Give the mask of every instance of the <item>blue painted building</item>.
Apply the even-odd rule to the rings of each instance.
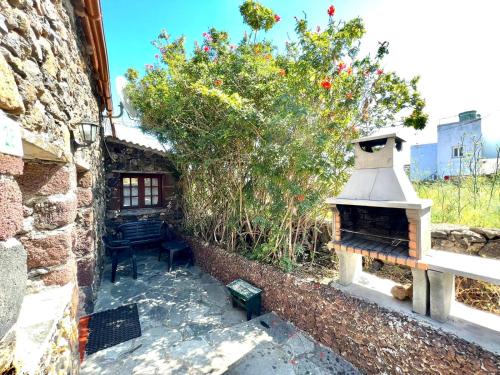
[[[414,181],[442,178],[446,176],[469,175],[474,168],[481,174],[489,174],[495,171],[497,152],[497,148],[500,144],[500,123],[492,117],[483,118],[475,111],[459,113],[459,121],[445,124],[437,125],[437,143],[413,145],[410,151],[410,178]]]

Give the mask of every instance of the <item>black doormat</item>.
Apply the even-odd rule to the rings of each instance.
[[[132,339],[141,336],[141,330],[137,306],[136,304],[131,304],[96,313],[91,315],[88,324],[89,335],[85,350],[88,355]]]

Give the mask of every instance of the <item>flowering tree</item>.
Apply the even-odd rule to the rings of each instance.
[[[281,17],[255,1],[246,1],[240,8],[244,21],[251,27],[253,35],[245,35],[238,45],[231,45],[228,33],[213,28],[203,34],[203,43],[195,46],[191,55],[186,52],[183,37],[172,41],[166,32],[162,32],[155,44],[159,50],[157,62],[141,77],[133,70],[128,71],[128,93],[139,114],[143,128],[171,145],[173,158],[182,176],[185,223],[186,229],[201,237],[250,254],[262,260],[277,262],[288,269],[298,258],[312,255],[316,247],[317,224],[324,212],[323,202],[326,196],[335,193],[345,180],[345,170],[351,161],[350,140],[401,119],[405,125],[420,129],[425,126],[427,118],[423,112],[424,102],[416,89],[418,78],[407,81],[393,73],[382,71],[382,60],[388,52],[387,43],[380,44],[375,56],[359,56],[359,42],[365,31],[360,18],[345,22],[336,20],[333,5],[325,11],[330,20],[325,30],[309,30],[306,19],[296,19],[296,41],[288,42],[283,53],[278,52],[268,40],[256,40],[257,31],[269,30]]]

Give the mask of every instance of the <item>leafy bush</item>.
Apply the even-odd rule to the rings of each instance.
[[[139,114],[143,128],[171,146],[173,160],[181,175],[185,227],[193,234],[267,262],[275,262],[287,270],[307,251],[315,251],[319,223],[325,214],[323,199],[336,193],[345,181],[345,170],[352,162],[350,140],[379,127],[392,124],[406,114],[405,124],[419,128],[425,126],[427,117],[423,112],[424,102],[416,89],[418,78],[404,80],[394,73],[382,71],[382,62],[388,51],[388,43],[381,43],[375,56],[359,56],[359,42],[365,31],[362,20],[358,18],[345,22],[335,20],[333,7],[328,9],[329,21],[325,30],[309,30],[306,19],[296,19],[296,41],[288,42],[282,54],[267,39],[257,40],[257,31],[271,28],[280,19],[274,12],[253,1],[246,1],[240,8],[244,20],[253,30],[236,45],[232,45],[228,33],[213,28],[206,32],[202,45],[195,44],[193,52],[186,52],[183,38],[172,40],[164,31],[154,43],[159,50],[159,60],[140,78],[134,70],[129,71],[128,93]]]

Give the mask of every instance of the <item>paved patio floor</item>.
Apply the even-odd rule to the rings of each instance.
[[[268,313],[247,322],[244,311],[233,307],[224,285],[198,268],[176,265],[172,273],[167,273],[165,261],[159,262],[154,252],[138,255],[138,280],[132,279],[130,262],[125,261],[119,265],[115,285],[110,282],[110,265],[105,270],[104,278],[99,291],[95,311],[101,311],[132,303],[138,304],[142,336],[96,353],[86,357],[81,368],[81,374],[227,374],[360,374],[352,365],[296,328],[273,313]]]

